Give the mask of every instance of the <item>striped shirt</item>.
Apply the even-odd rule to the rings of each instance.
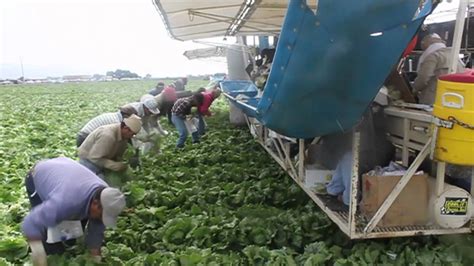
[[[119,112],[116,112],[112,113],[105,113],[98,116],[97,116],[91,120],[81,129],[79,133],[82,134],[89,134],[93,131],[101,126],[112,124],[119,123],[122,121],[122,116]]]
[[[137,115],[138,116],[143,119],[145,116],[145,111],[142,102],[134,102],[125,105],[119,108],[120,112],[121,113],[122,113],[125,118],[130,116],[133,114]]]

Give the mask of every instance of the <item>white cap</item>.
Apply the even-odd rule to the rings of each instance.
[[[114,188],[107,187],[102,191],[100,196],[100,200],[102,207],[102,220],[103,224],[107,227],[115,227],[118,215],[122,212],[126,205],[125,200],[125,196],[118,189]]]
[[[154,98],[150,98],[152,99],[148,99],[143,102],[144,106],[153,114],[159,114],[160,112],[158,108],[157,102],[156,102]]]
[[[134,114],[133,114],[129,117],[124,119],[123,121],[127,127],[131,129],[134,133],[137,133],[141,130],[142,124],[141,118]]]
[[[430,36],[431,38],[440,39],[441,41],[442,38],[436,33],[431,33]]]
[[[425,35],[421,41],[421,44],[426,46],[427,47],[432,44],[435,43],[442,41],[443,41],[441,37],[436,33],[432,33]]]

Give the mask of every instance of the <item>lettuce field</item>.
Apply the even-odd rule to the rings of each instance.
[[[246,128],[237,128],[229,125],[227,103],[222,98],[213,105],[214,116],[208,119],[208,132],[199,144],[191,144],[190,139],[183,150],[175,150],[177,133],[163,117],[161,123],[172,133],[161,141],[161,153],[155,152],[142,156],[142,168],[128,171],[128,180],[121,180],[121,188],[127,196],[127,208],[120,217],[116,230],[106,230],[106,242],[103,248],[103,265],[375,265],[473,265],[474,241],[472,235],[350,241],[263,150],[253,139]],[[76,158],[75,137],[81,126],[94,116],[104,112],[112,112],[122,105],[137,100],[153,86],[157,81],[123,81],[119,82],[37,85],[13,85],[0,87],[0,265],[21,265],[29,262],[27,243],[20,232],[20,223],[30,208],[22,182],[28,170],[37,160],[61,156]],[[81,242],[61,256],[48,256],[49,265],[93,265]],[[195,90],[206,81],[191,81],[187,89]]]

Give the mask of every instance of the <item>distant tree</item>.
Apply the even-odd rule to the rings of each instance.
[[[151,79],[152,78],[151,74],[146,74],[145,79]]]
[[[129,70],[124,70],[118,69],[115,71],[109,71],[107,72],[107,76],[111,76],[118,79],[129,78],[140,78],[140,76],[138,74],[130,72]]]

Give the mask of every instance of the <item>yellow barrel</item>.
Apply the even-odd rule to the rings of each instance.
[[[474,166],[474,70],[470,70],[463,73],[446,75],[439,78],[438,81],[433,113],[435,117],[447,121],[453,121],[453,128],[438,127],[438,131],[434,155],[437,160],[459,165]]]

